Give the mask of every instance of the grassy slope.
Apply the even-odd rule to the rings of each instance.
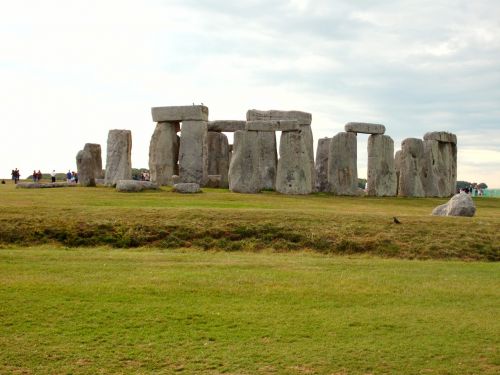
[[[500,199],[480,198],[475,200],[478,210],[475,218],[446,218],[429,216],[432,208],[448,199],[421,199],[337,197],[319,194],[308,196],[285,196],[270,192],[255,195],[235,194],[225,190],[205,189],[206,193],[194,195],[180,195],[167,190],[130,194],[119,193],[107,188],[14,189],[12,185],[0,185],[0,245],[57,243],[69,246],[92,246],[109,245],[115,247],[151,246],[164,248],[195,247],[205,249],[240,250],[259,250],[267,248],[287,251],[307,248],[325,253],[343,254],[362,253],[410,258],[453,258],[491,260],[500,260]],[[392,216],[397,216],[404,224],[398,225],[392,224]]]
[[[63,373],[140,373],[331,374],[393,373],[398,374],[496,374],[500,372],[499,342],[500,332],[499,308],[500,276],[498,263],[442,261],[416,261],[369,258],[327,257],[304,252],[291,254],[145,250],[54,249],[47,246],[21,249],[3,248],[0,253],[0,373],[48,374]]]

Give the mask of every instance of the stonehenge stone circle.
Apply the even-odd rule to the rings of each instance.
[[[150,180],[160,185],[172,185],[172,175],[178,174],[178,165],[179,143],[177,135],[177,130],[179,127],[179,122],[158,122],[151,138],[149,150],[149,160]]]
[[[235,132],[241,130],[245,130],[246,122],[247,121],[231,120],[219,120],[215,121],[209,121],[207,125],[207,127],[208,131],[217,132]]]
[[[318,143],[316,153],[316,161],[315,168],[316,176],[315,187],[315,191],[320,192],[329,192],[328,177],[328,160],[331,138],[326,137],[318,140]]]
[[[337,195],[357,195],[358,186],[357,163],[357,137],[355,133],[349,132],[340,132],[331,139],[328,160],[328,183],[330,192]]]
[[[107,144],[106,171],[105,174],[105,185],[110,186],[115,186],[118,180],[130,180],[132,174],[131,157],[132,141],[131,130],[119,130],[115,129],[109,131],[108,135]]]
[[[359,122],[349,122],[344,127],[346,132],[362,133],[369,134],[384,134],[385,132],[385,126],[380,124],[365,123]]]
[[[102,163],[101,148],[100,144],[86,143],[84,146],[83,150],[90,152],[92,156],[94,167],[94,175],[95,179],[99,179],[104,178],[103,168]]]
[[[76,156],[77,171],[79,179],[79,184],[85,187],[96,186],[95,175],[95,164],[93,156],[89,151],[84,149],[79,151]]]
[[[200,105],[194,105],[190,106],[177,106],[157,107],[153,107],[151,110],[154,123],[155,122],[165,122],[202,121],[208,121],[208,116],[209,112],[208,107]]]
[[[214,187],[219,187],[228,188],[229,184],[228,180],[229,164],[229,146],[227,136],[221,133],[209,131],[207,134],[208,162],[207,169],[207,175],[219,175],[219,185]],[[213,185],[213,181],[210,181],[211,185]]]
[[[276,191],[285,194],[310,194],[312,191],[312,180],[310,164],[310,159],[302,131],[289,131],[282,132],[280,142],[280,157],[278,162],[278,166],[276,180]]]
[[[368,139],[368,149],[367,194],[371,196],[395,196],[397,191],[397,180],[396,171],[394,165],[394,142],[390,136],[378,134],[371,134]]]
[[[476,208],[472,199],[470,195],[466,193],[462,192],[455,195],[446,203],[442,205],[438,206],[432,211],[432,215],[437,216],[460,216],[473,217],[476,211]]]
[[[398,195],[412,197],[425,197],[425,193],[423,181],[425,176],[425,165],[423,141],[421,139],[413,138],[408,138],[403,140],[401,146],[401,151],[399,155],[399,166],[400,170],[398,191]]]
[[[181,131],[179,154],[179,174],[181,182],[186,183],[196,183],[202,187],[206,181],[208,174],[207,170],[208,166],[207,129],[207,121],[183,121]]]

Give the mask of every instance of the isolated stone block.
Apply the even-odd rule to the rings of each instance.
[[[131,179],[132,173],[131,159],[132,139],[131,130],[116,130],[110,130],[108,134],[107,147],[106,169],[105,176],[105,185],[110,186],[115,186],[118,180],[127,180]]]
[[[79,151],[76,156],[77,171],[79,179],[79,184],[84,187],[96,186],[95,177],[95,169],[94,160],[91,153],[85,149]]]
[[[181,133],[179,155],[179,175],[182,183],[196,183],[203,187],[208,174],[208,159],[207,136],[207,122],[203,121],[184,121],[182,124]]]
[[[358,195],[357,154],[357,137],[355,133],[349,132],[341,132],[334,136],[330,143],[328,169],[328,181],[330,192],[336,195]]]

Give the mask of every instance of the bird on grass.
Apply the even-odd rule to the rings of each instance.
[[[398,217],[393,217],[393,222],[396,224],[401,224],[401,222],[396,218]]]

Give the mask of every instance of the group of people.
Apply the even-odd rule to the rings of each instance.
[[[67,182],[70,183],[78,183],[78,174],[74,171],[68,170],[68,172],[66,174]]]
[[[40,170],[38,170],[38,172],[35,170],[34,169],[32,176],[33,182],[40,182],[42,178],[42,174]]]
[[[140,177],[141,181],[150,181],[150,173],[147,171],[143,171],[145,172],[142,172]]]
[[[20,178],[20,170],[19,172],[18,168],[15,168],[11,173],[12,179],[16,185],[19,180]]]

